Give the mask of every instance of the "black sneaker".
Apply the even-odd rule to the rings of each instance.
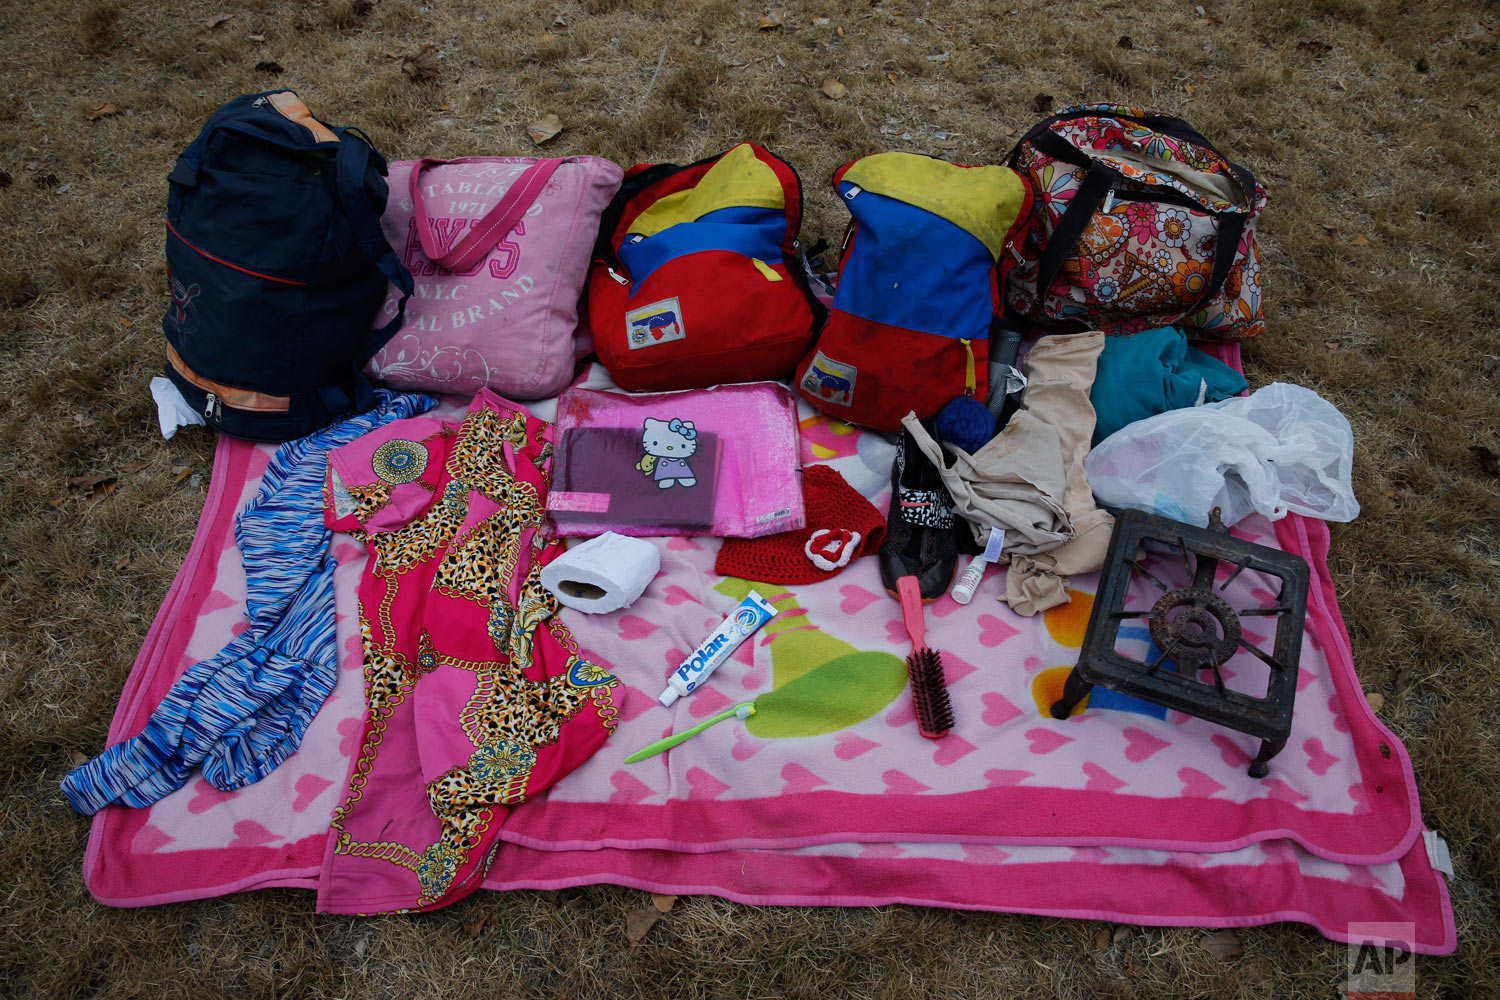
[[[887,522],[887,537],[878,555],[881,580],[888,592],[897,596],[897,580],[904,575],[916,577],[923,602],[934,601],[948,590],[956,574],[959,554],[955,534],[955,518],[950,497],[936,467],[918,448],[908,432],[902,429],[892,476],[893,491]],[[935,427],[930,419],[922,424],[936,440]]]

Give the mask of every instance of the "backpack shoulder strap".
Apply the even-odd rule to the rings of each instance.
[[[396,316],[384,326],[372,330],[356,360],[356,368],[361,368],[399,329],[404,319],[405,306],[414,289],[412,276],[386,238],[380,224],[380,209],[371,198],[366,186],[367,172],[373,168],[380,174],[384,173],[385,161],[358,130],[346,127],[336,130],[340,140],[336,158],[337,193],[360,250],[401,293]]]

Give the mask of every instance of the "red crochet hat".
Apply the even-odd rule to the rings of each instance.
[[[807,584],[831,578],[856,557],[878,551],[886,535],[886,519],[837,472],[824,464],[803,469],[803,487],[807,527],[753,539],[728,538],[722,545],[714,568],[717,574],[776,584]]]

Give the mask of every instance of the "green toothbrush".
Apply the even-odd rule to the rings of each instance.
[[[665,751],[682,743],[713,725],[731,717],[744,719],[756,713],[755,702],[746,702],[732,707],[687,730],[669,735],[638,750],[625,758],[625,763],[634,763]]]

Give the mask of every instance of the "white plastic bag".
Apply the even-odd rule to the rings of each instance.
[[[1351,521],[1360,511],[1351,486],[1353,435],[1347,419],[1331,404],[1306,387],[1275,382],[1246,397],[1237,397],[1202,406],[1170,411],[1128,425],[1093,448],[1084,465],[1096,498],[1105,506],[1135,508],[1204,527],[1214,506],[1220,507],[1223,523],[1232,525],[1255,511],[1274,521],[1291,512],[1333,521]]]

